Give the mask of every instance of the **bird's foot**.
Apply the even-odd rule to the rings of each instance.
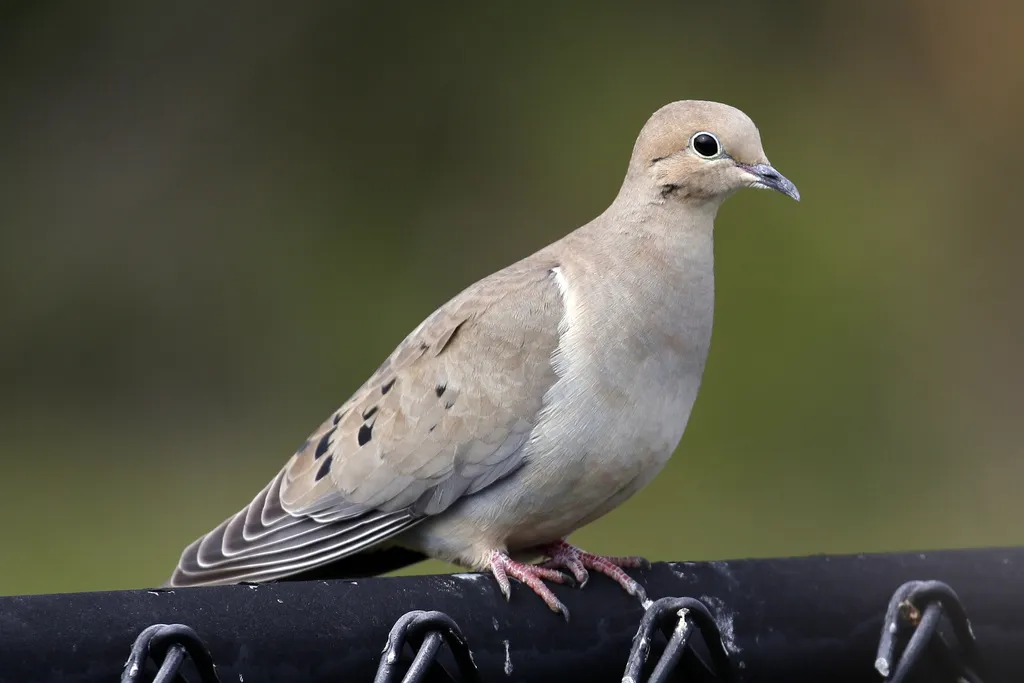
[[[515,578],[531,588],[552,610],[561,614],[567,622],[569,618],[568,610],[542,581],[546,580],[562,584],[572,581],[569,577],[561,572],[541,566],[513,561],[505,552],[493,550],[490,557],[490,568],[506,600],[510,600],[511,592],[509,577]]]
[[[625,573],[622,568],[645,568],[651,565],[646,559],[639,557],[611,557],[596,555],[582,550],[562,540],[541,547],[542,552],[552,559],[539,566],[546,569],[564,568],[570,571],[582,589],[589,579],[588,569],[596,571],[613,579],[631,595],[637,598],[642,602],[646,601],[646,593],[640,584]]]

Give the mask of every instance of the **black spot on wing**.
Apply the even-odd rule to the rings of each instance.
[[[445,409],[447,410],[454,406],[454,402],[452,401],[445,401],[444,406]]]
[[[373,406],[362,413],[363,420],[369,420],[378,410],[378,406]]]
[[[357,436],[358,444],[359,446],[363,446],[371,440],[372,434],[372,425],[368,424],[363,424],[360,428]]]
[[[314,455],[315,460],[320,458],[328,451],[330,439],[336,428],[333,427],[325,433],[317,445]]]
[[[436,396],[440,398],[445,392],[447,387],[446,384],[440,384],[435,387]]]
[[[395,378],[393,378],[381,386],[381,394],[384,395],[388,393],[392,388],[395,383]]]
[[[315,477],[315,481],[319,481],[325,477],[330,471],[333,459],[333,455],[326,458],[319,469]]]

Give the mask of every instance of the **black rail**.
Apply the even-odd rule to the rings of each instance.
[[[573,615],[568,625],[523,586],[514,586],[511,604],[504,601],[489,575],[467,575],[301,582],[255,586],[0,597],[0,683],[200,682],[205,683],[333,683],[367,681],[576,681],[740,681],[840,683],[924,681],[986,683],[1020,681],[1024,668],[1024,547],[892,554],[661,564],[634,573],[655,602],[646,609],[610,581],[596,575],[584,590],[553,587]]]

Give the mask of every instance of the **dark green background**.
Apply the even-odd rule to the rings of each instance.
[[[635,135],[650,113],[671,99],[708,98],[735,104],[758,121],[769,157],[804,193],[800,205],[768,193],[742,192],[720,211],[717,231],[718,299],[713,347],[701,394],[679,453],[655,483],[625,506],[573,537],[590,550],[665,560],[1024,543],[1022,476],[1022,165],[1024,157],[1024,10],[1020,3],[896,2],[377,3],[369,2],[67,2],[8,3],[0,20],[0,499],[0,594],[137,587],[163,582],[184,545],[248,502],[316,425],[353,391],[414,325],[460,288],[559,237],[602,211],[618,188]]]

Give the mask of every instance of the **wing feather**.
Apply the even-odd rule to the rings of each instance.
[[[356,393],[314,432],[274,479],[245,508],[185,549],[169,585],[176,586],[275,580],[377,548],[430,515],[441,514],[459,498],[479,492],[522,466],[522,453],[542,409],[545,394],[557,378],[552,364],[564,311],[561,295],[551,273],[556,264],[542,252],[475,284],[437,310],[409,335]]]

